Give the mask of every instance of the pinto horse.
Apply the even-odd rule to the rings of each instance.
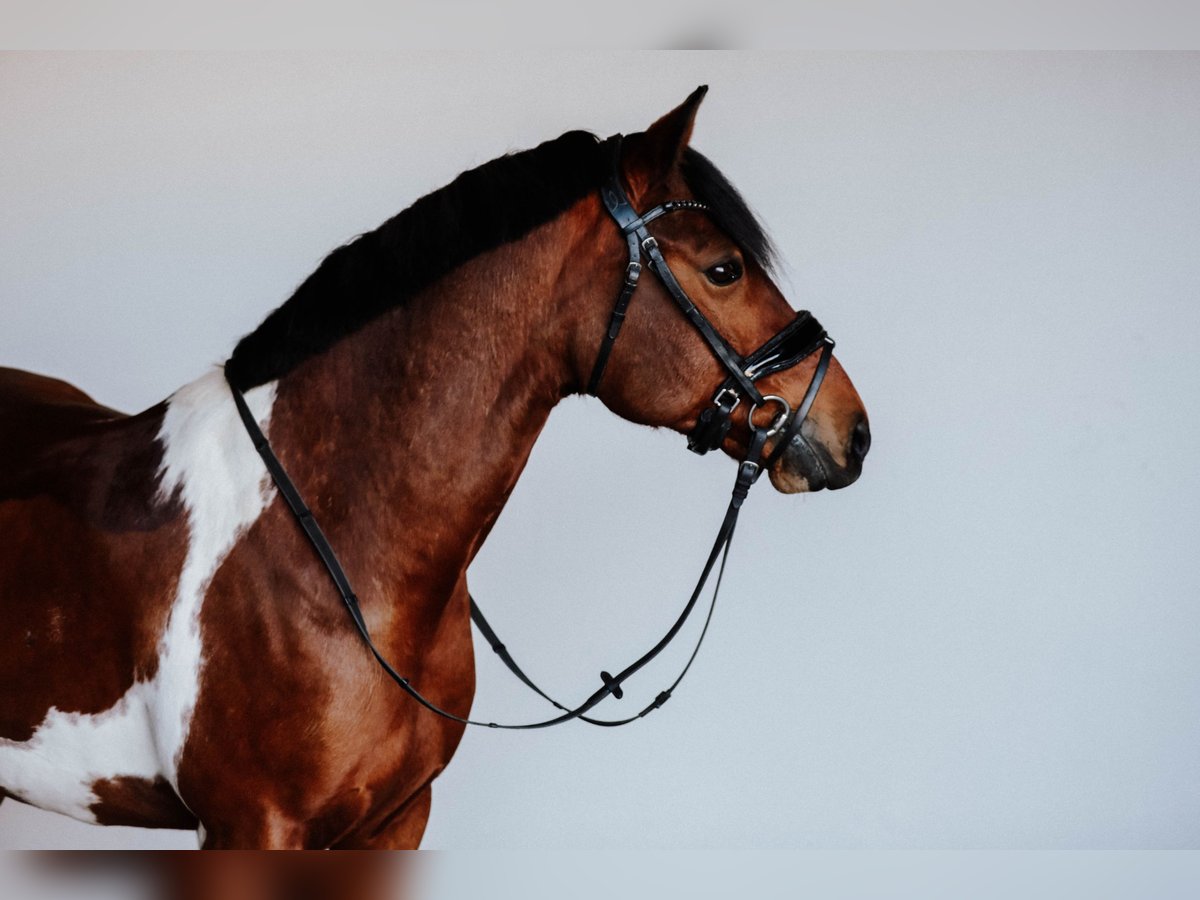
[[[578,131],[484,164],[332,253],[281,307],[238,344],[230,360],[136,416],[116,413],[63,381],[0,368],[0,695],[0,788],[5,796],[93,823],[195,829],[204,848],[405,848],[419,845],[430,808],[431,786],[461,739],[475,688],[466,571],[507,499],[553,406],[588,387],[612,411],[630,421],[694,434],[716,407],[726,418],[710,442],[755,471],[760,450],[772,484],[783,493],[843,487],[858,478],[870,439],[862,402],[835,357],[810,353],[748,386],[739,366],[797,317],[769,277],[770,243],[735,189],[707,159],[687,145],[704,88],[642,132],[615,144]],[[381,654],[450,717],[436,715],[385,679],[250,438],[237,398],[307,502],[360,594],[361,616]],[[758,389],[785,409],[808,403],[806,414],[767,431],[738,393]],[[658,279],[635,277],[641,250],[659,256]],[[649,234],[650,213],[622,224],[620,211],[664,205]]]

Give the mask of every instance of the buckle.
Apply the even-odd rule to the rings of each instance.
[[[741,397],[735,388],[729,387],[722,387],[713,398],[713,404],[727,414],[732,412],[740,403]]]
[[[740,463],[738,473],[732,493],[732,502],[735,508],[739,508],[748,495],[750,487],[756,482],[762,471],[762,467],[755,461],[745,460]]]
[[[761,474],[762,470],[761,466],[757,461],[749,460],[743,460],[739,467],[738,482],[748,485],[753,484]]]

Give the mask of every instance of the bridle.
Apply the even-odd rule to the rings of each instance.
[[[625,280],[602,341],[588,384],[587,393],[596,394],[643,269],[643,257],[688,321],[699,333],[728,375],[713,396],[712,405],[703,411],[688,438],[688,448],[701,455],[721,446],[732,425],[732,414],[743,399],[750,401],[747,422],[753,436],[760,432],[753,423],[753,414],[770,401],[781,407],[761,441],[779,436],[770,455],[759,462],[761,470],[773,464],[800,430],[826,374],[834,343],[810,312],[798,312],[793,321],[744,358],[739,355],[688,296],[665,261],[657,241],[645,226],[664,215],[684,210],[707,211],[707,205],[693,200],[670,200],[639,215],[630,204],[622,183],[619,166],[621,135],[610,137],[612,169],[601,191],[602,202],[626,239],[628,257]],[[795,416],[786,400],[776,395],[763,395],[754,383],[769,375],[793,367],[820,348],[822,353],[813,377]],[[758,462],[761,445],[745,457]]]
[[[685,317],[700,334],[727,373],[688,437],[688,448],[701,455],[721,446],[733,423],[733,413],[744,400],[749,402],[746,420],[750,438],[722,524],[692,594],[672,626],[652,648],[614,675],[601,672],[602,686],[573,708],[556,701],[523,672],[471,597],[471,619],[497,655],[517,678],[562,712],[559,716],[531,723],[507,724],[469,719],[444,710],[423,695],[387,661],[373,642],[352,586],[333,549],[251,413],[242,392],[230,381],[230,389],[241,419],[276,486],[332,579],[357,631],[380,666],[414,701],[440,716],[464,724],[516,730],[540,729],[576,719],[600,726],[620,726],[637,720],[665,704],[690,668],[708,631],[741,505],[764,469],[775,463],[789,444],[806,440],[800,432],[827,372],[834,343],[815,319],[805,311],[749,355],[741,357],[688,296],[672,272],[647,225],[663,215],[681,211],[707,211],[707,205],[693,200],[671,200],[639,215],[630,204],[621,179],[619,163],[622,138],[618,134],[606,142],[611,149],[612,170],[601,189],[602,202],[626,239],[628,254],[625,279],[599,349],[588,386],[588,394],[597,391],[645,265],[654,272]],[[638,713],[621,719],[599,719],[586,714],[609,696],[623,698],[623,683],[657,656],[681,630],[694,609],[719,557],[718,575],[703,627],[687,662],[675,680]],[[818,350],[822,352],[806,392],[796,411],[780,396],[760,393],[755,383],[771,374],[791,368]],[[767,427],[757,427],[753,414],[771,402],[780,408]],[[764,450],[771,439],[776,440],[770,452]]]

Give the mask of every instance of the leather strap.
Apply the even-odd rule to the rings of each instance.
[[[628,251],[628,260],[624,282],[610,318],[609,325],[602,340],[587,388],[589,394],[595,395],[600,383],[613,347],[623,325],[629,303],[637,286],[642,269],[636,235],[631,233],[627,235]]]
[[[696,605],[718,557],[722,557],[721,573],[742,503],[761,470],[757,462],[742,463],[724,519],[696,586],[683,610],[663,637],[649,650],[614,676],[602,672],[602,686],[574,708],[568,708],[554,701],[521,672],[505,651],[501,656],[522,681],[563,711],[562,715],[531,723],[505,724],[462,717],[443,709],[422,694],[387,661],[372,639],[358,600],[335,552],[250,411],[243,394],[226,378],[242,422],[273,481],[334,584],[358,632],[378,664],[410,697],[435,714],[463,724],[514,730],[540,729],[578,719],[605,726],[623,725],[643,717],[663,705],[688,671],[707,632],[720,583],[719,575],[704,627],[688,662],[672,684],[636,715],[620,720],[596,720],[584,715],[610,695],[620,698],[624,682],[660,654],[683,627]],[[499,641],[472,599],[472,616],[495,650]],[[762,445],[760,441],[754,452],[761,455]]]
[[[722,365],[729,373],[729,377],[736,382],[741,393],[755,404],[760,404],[763,398],[751,378],[745,374],[745,362],[716,330],[682,288],[667,265],[655,239],[647,234],[641,245],[649,258],[649,266],[660,279],[687,319],[701,335]]]
[[[520,681],[559,710],[561,715],[532,723],[508,724],[469,719],[443,709],[422,694],[390,664],[373,642],[358,600],[337,555],[251,413],[241,391],[226,378],[240,418],[273,481],[336,588],[360,636],[379,665],[412,699],[433,713],[462,724],[514,730],[541,729],[576,719],[598,726],[612,727],[628,724],[649,714],[666,703],[692,666],[710,624],[740,510],[748,492],[765,467],[774,462],[798,433],[825,376],[833,345],[814,318],[802,311],[789,325],[744,359],[728,344],[686,294],[674,276],[645,224],[672,211],[707,208],[695,201],[669,201],[639,216],[629,203],[619,178],[620,135],[612,139],[614,171],[602,190],[603,202],[626,238],[628,258],[625,279],[599,350],[587,390],[594,394],[601,381],[613,344],[618,336],[642,270],[642,255],[690,323],[696,328],[729,374],[690,439],[689,447],[703,453],[720,445],[730,426],[732,411],[742,396],[756,406],[766,401],[753,382],[768,374],[794,365],[824,343],[824,350],[803,401],[782,430],[771,453],[764,459],[765,444],[774,434],[767,428],[758,428],[748,416],[751,437],[745,459],[741,462],[728,507],[697,583],[679,616],[655,646],[614,675],[601,671],[602,686],[573,708],[560,703],[539,687],[517,664],[474,600],[470,598],[471,619],[497,655]],[[704,624],[686,664],[672,683],[636,714],[621,719],[599,719],[586,714],[608,697],[623,698],[623,683],[653,660],[677,636],[695,608],[719,557],[720,567]]]
[[[821,353],[812,379],[800,405],[794,412],[763,464],[767,469],[776,462],[794,439],[805,440],[800,430],[814,402],[826,374],[835,344],[832,339],[824,337]]]
[[[610,139],[612,147],[612,170],[601,191],[602,202],[626,238],[628,258],[625,281],[600,346],[586,390],[593,395],[597,391],[641,272],[643,253],[647,259],[647,264],[663,284],[669,294],[691,324],[697,330],[744,395],[757,404],[763,401],[752,380],[744,373],[744,361],[724,339],[688,296],[670,270],[655,239],[646,228],[647,224],[663,215],[682,210],[707,210],[706,205],[690,200],[668,201],[641,215],[632,207],[623,186],[619,168],[621,136],[617,135]]]
[[[809,311],[799,311],[792,321],[745,358],[747,374],[756,381],[775,373],[793,367],[818,349],[826,338],[826,331]],[[732,382],[726,382],[721,388],[733,387]]]

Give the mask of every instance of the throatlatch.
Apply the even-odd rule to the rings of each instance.
[[[688,448],[702,454],[720,447],[731,429],[733,413],[743,400],[748,401],[747,420],[750,437],[721,526],[694,589],[676,621],[653,647],[614,675],[604,670],[600,676],[602,685],[580,704],[569,708],[546,693],[520,668],[474,601],[470,600],[472,620],[494,651],[519,680],[562,712],[559,716],[532,723],[506,724],[468,719],[442,709],[419,692],[408,679],[396,671],[374,644],[349,579],[329,542],[250,411],[242,392],[230,381],[229,386],[241,420],[280,493],[333,581],[357,631],[380,666],[415,701],[437,715],[465,724],[517,730],[539,729],[577,719],[598,726],[619,726],[635,721],[664,705],[689,670],[707,634],[740,510],[751,486],[799,434],[825,376],[834,344],[810,313],[800,311],[792,322],[746,357],[739,355],[689,298],[669,268],[647,224],[668,213],[687,210],[706,211],[706,205],[693,200],[668,201],[639,216],[628,200],[619,171],[621,135],[609,139],[614,167],[601,190],[602,201],[627,240],[628,258],[625,280],[601,343],[587,390],[596,393],[643,269],[643,258],[728,374],[688,438]],[[720,566],[706,618],[692,653],[677,678],[638,713],[621,719],[597,719],[586,714],[610,695],[621,700],[625,681],[655,658],[678,634],[694,610],[719,557]],[[797,364],[819,349],[822,353],[802,402],[794,412],[784,398],[759,392],[756,381]],[[766,427],[755,426],[753,413],[771,403],[780,407]],[[766,444],[775,440],[770,453],[764,456]]]

